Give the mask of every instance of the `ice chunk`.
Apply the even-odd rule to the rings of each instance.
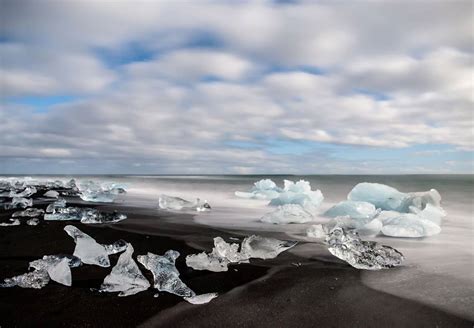
[[[79,195],[82,200],[92,202],[113,202],[121,195],[126,194],[126,186],[121,184],[111,183],[98,183],[91,181],[84,181],[79,184]]]
[[[29,198],[15,197],[12,200],[10,205],[9,208],[24,208],[31,207],[33,204],[33,200]]]
[[[23,288],[28,288],[41,289],[49,283],[50,279],[48,272],[44,270],[35,270],[35,271],[27,273],[10,278],[6,278],[3,283],[0,283],[0,287],[12,287],[17,286]]]
[[[37,192],[37,189],[33,186],[26,186],[23,191],[19,192],[17,192],[13,190],[10,193],[9,197],[14,198],[22,198],[29,197]]]
[[[358,201],[342,201],[329,209],[325,213],[326,216],[330,217],[345,216],[349,216],[354,219],[358,219],[365,220],[371,219],[377,215],[377,211],[374,205],[368,202]]]
[[[441,229],[437,224],[427,219],[421,217],[417,215],[409,213],[398,214],[398,215],[390,218],[384,219],[383,226],[381,230],[384,235],[395,237],[420,237],[431,236],[439,233]]]
[[[175,266],[175,260],[180,256],[179,252],[172,250],[168,250],[163,256],[157,255],[149,252],[147,255],[139,255],[137,258],[140,263],[154,275],[154,287],[160,291],[164,291],[183,297],[193,297],[197,295],[185,284],[180,280],[178,271]]]
[[[136,263],[132,257],[134,250],[131,244],[128,244],[125,252],[121,254],[116,264],[112,269],[111,273],[107,276],[105,278],[100,288],[100,292],[120,292],[119,296],[126,296],[133,295],[139,292],[146,290],[150,287],[150,284],[144,276]]]
[[[249,192],[245,192],[235,191],[235,195],[242,198],[270,200],[274,198],[279,197],[278,196],[282,190],[278,187],[276,185],[272,180],[268,179],[263,179],[254,183],[254,187]]]
[[[116,211],[112,213],[101,213],[96,209],[90,208],[68,207],[64,208],[56,207],[53,213],[49,214],[45,214],[44,219],[50,221],[63,221],[78,220],[85,224],[95,224],[112,223],[116,223],[121,221],[127,218],[126,214],[117,213]]]
[[[54,202],[52,203],[47,206],[46,211],[47,213],[51,213],[55,212],[56,209],[61,208],[65,208],[66,206],[66,200],[63,198],[59,198]]]
[[[230,262],[227,258],[217,256],[214,252],[209,253],[201,252],[203,253],[188,255],[186,258],[186,262],[187,266],[192,268],[196,270],[206,270],[216,272],[221,272],[228,271],[228,265]]]
[[[0,223],[0,226],[16,226],[20,225],[20,221],[17,219],[11,219],[11,221],[10,219],[11,223]]]
[[[356,230],[359,234],[359,235],[368,236],[374,236],[380,233],[381,230],[383,225],[381,221],[376,218],[372,220]]]
[[[297,204],[301,205],[305,209],[313,214],[322,202],[324,198],[322,192],[319,190],[314,191],[312,190],[309,182],[302,180],[295,182],[287,180],[284,180],[284,189],[278,196],[270,201],[270,205],[275,206],[283,205],[288,204]]]
[[[417,215],[419,217],[423,219],[431,221],[440,227],[442,219],[446,216],[446,212],[441,208],[440,207],[436,207],[430,204],[426,204],[426,205],[423,210],[421,210],[417,207],[413,206],[410,206],[410,212]]]
[[[52,280],[57,282],[66,286],[71,286],[72,282],[71,271],[69,265],[69,261],[66,257],[61,258],[54,256],[44,256],[43,259],[36,260],[30,263],[30,267],[37,270],[46,271],[51,279]]]
[[[277,224],[302,223],[309,222],[313,220],[312,214],[305,210],[301,205],[297,204],[286,204],[282,206],[278,206],[276,210],[270,213],[265,214],[260,220],[262,222]]]
[[[35,226],[39,224],[39,219],[37,218],[31,218],[33,219],[29,219],[26,223],[28,224],[26,225]]]
[[[128,245],[129,245],[125,240],[121,239],[111,244],[107,245],[103,245],[108,255],[112,255],[115,254],[122,252],[126,250]]]
[[[56,198],[56,200],[59,196],[59,193],[58,192],[53,190],[50,190],[43,194],[44,197],[52,198]]]
[[[321,239],[326,237],[326,232],[321,224],[316,224],[318,225],[313,225],[309,227],[306,231],[307,236],[311,238],[314,238]]]
[[[401,211],[404,207],[405,202],[409,195],[400,192],[396,189],[386,185],[375,183],[369,183],[365,182],[358,184],[352,189],[348,195],[348,200],[357,201],[361,201],[368,202],[372,204],[376,207],[384,210],[388,210]]]
[[[245,238],[242,242],[241,249],[241,253],[245,254],[249,258],[271,259],[277,257],[280,253],[289,249],[295,246],[298,242],[290,241],[283,241],[273,238],[269,238],[253,235]]]
[[[337,226],[345,229],[346,230],[353,230],[357,231],[361,235],[375,235],[379,233],[381,229],[382,223],[378,218],[372,220],[362,219],[355,219],[348,216],[342,216],[336,217],[332,219],[324,225],[326,231],[330,231]]]
[[[403,255],[394,248],[376,243],[371,241],[362,241],[356,233],[352,231],[347,231],[340,227],[337,227],[331,230],[326,238],[326,242],[328,245],[328,250],[335,256],[345,261],[357,269],[377,270],[394,267],[400,265],[404,259]]]
[[[189,297],[184,297],[184,299],[188,302],[192,304],[204,304],[209,302],[213,299],[217,297],[219,295],[216,293],[206,293],[208,294],[195,295],[197,296]]]
[[[97,265],[103,267],[109,267],[110,263],[108,255],[109,254],[105,246],[97,243],[93,238],[79,230],[79,229],[71,225],[67,225],[64,229],[68,235],[72,237],[75,241],[76,245],[73,255],[79,258],[82,262],[86,264]]]
[[[195,202],[191,202],[181,198],[177,197],[169,196],[163,194],[159,196],[158,205],[160,209],[169,210],[192,210],[201,211],[210,210],[211,208],[207,201],[201,201],[198,197]]]
[[[21,211],[14,212],[12,215],[12,217],[36,217],[41,215],[44,214],[44,210],[35,208],[28,208],[28,209]]]

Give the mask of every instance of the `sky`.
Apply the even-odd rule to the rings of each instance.
[[[0,0],[0,174],[373,174],[473,173],[474,112],[473,57],[473,10],[471,1],[108,1],[54,1]]]

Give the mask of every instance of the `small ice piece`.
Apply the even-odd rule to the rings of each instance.
[[[35,208],[28,208],[28,209],[21,211],[14,212],[12,215],[12,217],[36,217],[41,215],[44,214],[44,210]]]
[[[168,250],[163,256],[157,255],[149,252],[147,255],[139,255],[137,259],[145,268],[152,272],[154,279],[154,287],[159,291],[164,291],[183,297],[193,297],[197,295],[185,284],[179,279],[179,272],[176,268],[175,261],[179,256],[179,252],[172,250]]]
[[[52,198],[56,198],[56,200],[59,196],[59,193],[57,191],[53,190],[50,190],[43,194],[44,197]]]
[[[320,239],[325,238],[327,234],[326,233],[322,225],[321,224],[317,224],[315,225],[311,225],[306,231],[307,236],[311,238],[315,238]]]
[[[26,225],[35,226],[39,224],[39,219],[37,218],[31,218],[33,219],[29,219],[26,223],[28,224]]]
[[[88,235],[84,233],[74,226],[68,224],[64,229],[68,235],[72,237],[75,241],[76,245],[73,255],[79,258],[82,262],[86,264],[97,265],[103,267],[110,267],[110,262],[108,256],[108,252],[106,248],[102,245],[96,242],[93,238]]]
[[[30,268],[42,271],[46,271],[51,279],[52,280],[57,282],[66,286],[71,286],[72,282],[71,271],[69,265],[69,261],[66,257],[61,258],[54,256],[45,256],[41,259],[30,262]]]
[[[190,210],[203,211],[212,209],[206,201],[202,202],[198,197],[195,202],[191,202],[181,198],[162,194],[159,196],[158,203],[158,208],[166,210]]]
[[[228,259],[221,257],[217,256],[212,252],[208,254],[204,252],[201,253],[188,255],[186,258],[186,265],[196,270],[206,270],[216,272],[223,272],[228,271],[228,266],[230,262]]]
[[[206,293],[208,294],[195,295],[197,296],[189,297],[184,297],[184,299],[188,302],[192,304],[205,304],[209,302],[213,299],[217,297],[219,295],[216,293]]]
[[[0,287],[12,287],[17,286],[23,288],[28,288],[41,289],[49,283],[50,279],[48,272],[45,270],[35,270],[35,271],[27,273],[10,278],[6,278],[3,283],[0,283]]]
[[[313,220],[312,214],[305,210],[301,205],[297,204],[284,204],[286,205],[280,206],[274,211],[270,213],[265,214],[260,220],[262,222],[277,224],[304,223],[309,222]]]
[[[365,220],[371,219],[377,215],[377,211],[374,205],[368,202],[360,201],[343,201],[333,206],[323,214],[329,217],[345,216],[349,216],[354,219],[358,219]]]
[[[244,198],[255,199],[270,200],[279,196],[279,195],[282,190],[278,187],[276,185],[272,180],[268,179],[263,179],[254,183],[254,187],[248,192],[244,192],[236,191],[235,194],[238,197]]]
[[[81,223],[86,224],[105,224],[116,223],[121,221],[127,219],[127,215],[114,211],[113,213],[97,213],[97,215],[87,215],[82,217],[81,219]]]
[[[108,255],[111,255],[116,254],[122,252],[126,250],[128,245],[129,245],[125,240],[122,239],[118,240],[112,244],[107,244],[109,245],[103,244],[102,245],[105,249]]]
[[[381,230],[384,235],[395,237],[410,237],[414,238],[430,236],[440,233],[441,229],[437,224],[427,219],[425,219],[417,215],[409,213],[399,213],[398,215],[390,218],[384,219],[383,226]]]
[[[113,183],[98,183],[91,181],[80,182],[79,186],[79,195],[82,200],[92,202],[113,202],[121,195],[126,194],[126,186],[124,185]]]
[[[394,248],[376,243],[371,241],[364,241],[360,239],[356,232],[351,231],[347,231],[340,227],[337,227],[331,230],[326,238],[326,242],[328,245],[328,250],[335,256],[345,261],[357,269],[374,270],[386,269],[400,265],[404,259],[403,255]]]
[[[13,197],[10,205],[9,208],[24,208],[31,207],[33,204],[33,200],[29,198],[15,197]]]
[[[4,227],[11,226],[16,226],[20,225],[20,221],[17,219],[10,219],[11,223],[0,223],[0,226],[6,226]]]
[[[278,196],[270,201],[269,205],[276,206],[288,204],[299,204],[307,211],[314,213],[320,205],[324,198],[322,192],[318,190],[313,191],[309,182],[307,181],[301,180],[295,183],[294,181],[284,180],[284,189]]]
[[[47,206],[46,211],[48,213],[53,213],[58,208],[65,208],[66,206],[66,200],[63,198],[59,198],[54,202],[52,203]]]
[[[125,252],[121,254],[116,264],[112,269],[111,273],[107,276],[105,278],[100,288],[99,292],[120,292],[118,296],[126,296],[133,295],[139,292],[146,290],[150,287],[150,284],[144,276],[136,263],[132,257],[134,250],[131,244],[127,244]]]
[[[381,231],[382,222],[377,218],[372,220],[368,219],[356,219],[352,218],[348,215],[344,216],[340,216],[333,218],[328,222],[324,224],[326,231],[330,231],[337,226],[345,229],[346,230],[354,230],[360,234],[365,236],[372,235],[376,235]]]
[[[84,218],[98,216],[99,214],[98,210],[90,208],[68,207],[55,207],[53,213],[45,214],[43,218],[47,221],[68,221],[75,220],[79,221]]]
[[[277,257],[280,253],[289,249],[295,246],[298,243],[294,241],[283,241],[276,239],[272,238],[268,238],[255,235],[245,238],[242,242],[241,249],[241,253],[245,254],[246,257],[250,258],[271,259]]]
[[[434,205],[427,203],[423,210],[420,210],[418,207],[414,206],[410,206],[409,210],[412,213],[423,219],[431,221],[440,227],[442,219],[446,216],[446,212],[440,207],[435,207]]]

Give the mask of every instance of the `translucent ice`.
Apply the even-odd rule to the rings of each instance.
[[[44,197],[52,198],[56,198],[56,200],[59,196],[59,193],[58,192],[53,190],[50,190],[43,194]]]
[[[24,208],[31,207],[33,204],[33,200],[29,198],[15,197],[13,197],[10,205],[9,208]]]
[[[14,190],[11,191],[9,197],[14,198],[16,197],[19,198],[29,197],[37,192],[37,189],[33,186],[26,186],[23,191],[19,192],[18,192]]]
[[[28,208],[28,209],[21,211],[14,212],[12,215],[12,217],[36,217],[41,215],[44,214],[44,210],[35,208]]]
[[[146,290],[150,287],[150,284],[144,276],[136,263],[132,257],[134,249],[131,244],[128,244],[125,252],[121,254],[116,264],[112,269],[111,273],[107,276],[105,278],[100,288],[100,292],[120,292],[119,296],[126,296],[133,295],[139,292]]]
[[[286,205],[280,206],[274,211],[266,214],[259,220],[262,222],[277,224],[302,223],[309,222],[313,220],[312,214],[305,210],[301,205],[297,204],[284,204]]]
[[[23,288],[28,288],[41,289],[49,283],[50,279],[48,272],[44,270],[35,270],[35,271],[27,273],[10,278],[6,278],[3,283],[0,283],[0,287],[12,287],[17,286]]]
[[[249,192],[245,192],[235,191],[235,195],[242,198],[257,199],[266,199],[270,200],[274,198],[279,197],[278,196],[282,190],[278,187],[276,185],[272,180],[268,179],[263,179],[254,183],[254,187]]]
[[[88,215],[84,216],[81,220],[81,223],[88,224],[105,224],[116,223],[121,221],[127,219],[127,216],[125,214],[114,211],[115,212],[109,213],[100,213],[98,212],[93,215]]]
[[[441,228],[434,222],[414,214],[408,213],[400,213],[397,215],[383,220],[383,226],[381,230],[384,235],[395,237],[420,237],[431,236],[437,234],[441,231]]]
[[[125,240],[121,239],[111,244],[107,244],[109,245],[101,244],[103,245],[108,255],[116,254],[122,252],[126,250],[128,245],[129,245]]]
[[[196,270],[206,270],[216,272],[221,272],[228,271],[228,265],[230,262],[227,258],[217,256],[214,252],[208,253],[203,252],[196,254],[188,255],[186,258],[186,262],[187,266],[192,268]]]
[[[269,238],[253,235],[245,238],[242,242],[241,249],[241,253],[245,254],[246,257],[250,258],[271,259],[277,257],[280,253],[289,249],[295,246],[298,242],[290,241],[283,241],[273,238]]]
[[[91,208],[73,207],[67,207],[63,208],[59,207],[54,207],[53,213],[45,214],[44,219],[48,221],[62,221],[79,220],[85,224],[95,224],[116,223],[122,221],[128,217],[124,214],[115,212],[109,213],[104,213],[100,212],[96,209]]]
[[[314,238],[321,239],[326,237],[326,233],[322,225],[320,224],[316,224],[318,225],[313,225],[309,227],[306,231],[307,236],[311,238]]]
[[[301,205],[304,209],[312,213],[315,212],[322,202],[324,198],[320,190],[312,190],[309,182],[302,180],[296,182],[285,180],[284,183],[284,189],[278,196],[270,201],[270,205],[276,206],[288,204],[297,204]]]
[[[213,299],[217,297],[219,295],[216,293],[206,293],[208,294],[195,295],[197,296],[189,297],[184,297],[184,299],[188,302],[192,304],[204,304],[209,302]]]
[[[66,207],[66,200],[63,198],[59,198],[54,202],[52,203],[47,206],[46,211],[47,213],[51,213],[55,212],[55,210],[59,208],[63,208]]]
[[[82,262],[86,264],[97,265],[103,267],[109,267],[110,263],[108,255],[116,249],[116,248],[109,245],[102,245],[96,242],[93,238],[79,230],[79,229],[71,225],[67,225],[64,229],[68,235],[72,237],[75,241],[76,245],[73,255],[79,258]],[[122,244],[124,242],[119,242]],[[122,245],[122,249],[123,251],[123,245]]]
[[[0,223],[0,226],[16,226],[20,225],[20,221],[17,219],[11,219],[11,221],[10,219],[11,223]]]
[[[435,205],[430,204],[426,204],[426,205],[422,211],[418,207],[414,206],[410,206],[410,212],[417,215],[419,217],[423,219],[431,221],[440,227],[442,219],[446,216],[446,213],[442,208],[438,207],[433,206]]]
[[[379,244],[375,242],[361,240],[355,231],[347,231],[340,227],[337,227],[331,230],[326,238],[326,242],[328,245],[328,250],[335,256],[345,261],[357,269],[377,270],[394,267],[400,265],[404,259],[403,255],[395,249],[391,247]]]
[[[27,225],[34,226],[38,225],[39,223],[39,219],[37,218],[33,218],[26,221]]]
[[[71,286],[72,282],[71,271],[69,265],[69,259],[64,257],[60,258],[56,256],[45,256],[41,259],[30,262],[30,267],[38,270],[42,270],[46,271],[51,279],[52,280],[67,286]]]
[[[377,211],[374,205],[368,202],[358,201],[342,201],[329,209],[325,213],[325,215],[330,217],[345,216],[349,216],[354,219],[358,219],[365,220],[370,219],[376,216]]]
[[[169,196],[163,194],[159,196],[158,205],[160,209],[169,210],[190,210],[203,211],[210,210],[211,208],[207,201],[201,201],[198,197],[195,202],[191,202],[181,198],[177,197]]]
[[[325,230],[329,231],[336,227],[340,227],[346,230],[353,230],[357,231],[361,235],[366,235],[364,236],[373,235],[377,235],[380,231],[382,226],[382,222],[378,218],[370,220],[371,219],[355,219],[348,216],[340,216],[333,218],[328,222],[324,224]]]
[[[113,183],[98,183],[91,181],[84,181],[79,184],[79,195],[82,200],[92,202],[113,202],[121,195],[126,194],[126,186],[124,185]]]
[[[152,272],[154,279],[154,287],[160,291],[164,291],[183,297],[193,297],[197,295],[185,284],[179,279],[179,272],[175,266],[175,260],[180,256],[179,252],[173,250],[169,250],[162,256],[151,253],[146,254],[148,255],[139,255],[137,259],[144,267]]]

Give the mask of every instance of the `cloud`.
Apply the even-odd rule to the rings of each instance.
[[[410,148],[435,145],[443,156],[431,164],[421,162],[416,165],[435,172],[466,170],[465,159],[455,160],[473,149],[472,110],[472,16],[469,2],[430,3],[386,2],[322,3],[307,2],[279,5],[271,2],[239,3],[205,3],[143,2],[138,5],[125,1],[91,3],[87,1],[59,2],[6,1],[0,17],[3,23],[0,47],[1,126],[2,139],[0,171],[38,168],[31,160],[47,162],[51,170],[76,169],[85,173],[93,167],[102,172],[149,170],[156,173],[309,172],[391,172],[423,158],[379,161],[370,149],[405,156]],[[44,97],[52,95],[78,95],[70,100],[38,112],[34,105],[13,101],[25,97]],[[334,155],[342,149],[361,154],[358,161]]]

